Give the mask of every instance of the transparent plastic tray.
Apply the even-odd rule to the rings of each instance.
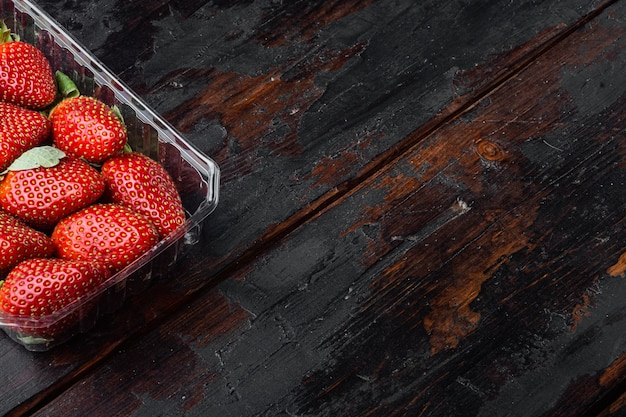
[[[11,338],[31,351],[46,351],[75,335],[89,330],[103,314],[113,312],[120,308],[128,296],[146,289],[152,281],[170,272],[184,252],[199,241],[202,223],[218,204],[219,180],[219,168],[213,160],[197,150],[113,74],[63,28],[33,2],[28,0],[0,0],[0,18],[24,41],[35,45],[45,53],[54,70],[60,70],[72,78],[82,94],[96,97],[110,105],[118,105],[128,129],[128,141],[132,148],[147,155],[160,162],[176,181],[188,217],[184,227],[112,277],[95,292],[88,297],[84,297],[52,315],[36,319],[15,317],[0,311],[0,326]]]

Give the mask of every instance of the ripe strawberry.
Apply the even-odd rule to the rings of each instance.
[[[104,103],[92,97],[84,96],[79,96],[65,99],[55,106],[50,114],[54,144],[70,156],[81,157],[89,162],[99,164],[108,158],[121,152],[126,144],[127,139],[126,128],[121,119]]]
[[[56,85],[50,64],[42,52],[34,46],[20,41],[18,37],[12,34],[3,22],[0,26],[0,101],[13,103],[31,109],[43,109],[52,103],[56,96]]]
[[[4,212],[0,212],[0,250],[2,254],[0,258],[0,277],[4,276],[16,265],[24,260],[32,258],[42,258],[52,256],[55,250],[52,240],[45,234],[31,228],[12,216]]]
[[[0,102],[0,172],[4,171],[13,161],[25,151],[42,143],[47,139],[51,131],[51,123],[43,114],[8,103]]]
[[[60,221],[52,232],[52,239],[56,246],[58,256],[65,259],[93,259],[98,260],[109,267],[112,272],[117,272],[125,267],[152,248],[158,241],[158,233],[152,223],[144,216],[124,206],[113,204],[94,204],[75,213]]]
[[[82,160],[69,157],[61,159],[57,165],[50,167],[41,167],[16,171],[8,171],[4,180],[0,184],[0,206],[6,211],[34,227],[43,230],[50,229],[61,219],[97,201],[104,192],[105,184],[102,176],[98,171]]]
[[[67,311],[65,316],[60,311],[76,301],[90,295],[110,276],[110,271],[102,265],[96,262],[84,260],[80,261],[71,261],[54,258],[26,260],[17,265],[7,276],[0,289],[0,309],[9,314],[20,318],[37,320],[46,317],[50,322],[45,322],[22,325],[19,330],[31,337],[42,338],[56,337],[79,319],[79,311],[71,313]],[[49,316],[55,313],[59,314],[59,321],[54,322]]]
[[[142,154],[134,152],[112,157],[103,164],[101,171],[105,179],[106,187],[105,194],[112,202],[127,206],[147,216],[156,227],[161,238],[167,237],[179,228],[185,222],[185,213],[180,196],[173,180],[166,170],[156,161]]]

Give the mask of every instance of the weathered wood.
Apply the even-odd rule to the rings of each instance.
[[[369,160],[392,146],[443,108],[443,117],[471,100],[476,91],[555,35],[567,29],[556,24],[569,24],[592,8],[561,3],[552,13],[522,5],[494,4],[486,16],[467,9],[468,5],[446,4],[444,10],[465,16],[456,27],[465,34],[472,26],[488,35],[474,34],[471,43],[459,33],[449,31],[448,16],[426,5],[379,3],[328,28],[322,26],[314,37],[310,29],[294,33],[283,29],[289,48],[277,50],[273,39],[266,59],[239,61],[223,52],[231,46],[232,26],[224,25],[207,29],[221,44],[215,45],[216,54],[186,56],[181,44],[200,45],[195,37],[206,16],[257,16],[246,21],[248,38],[239,37],[239,55],[244,56],[246,42],[257,48],[258,36],[271,20],[272,32],[281,33],[278,22],[291,26],[293,21],[259,16],[255,5],[214,3],[205,6],[189,27],[181,23],[176,52],[184,55],[179,62],[188,62],[182,72],[169,68],[171,50],[160,53],[154,44],[168,34],[162,27],[154,37],[141,38],[158,53],[152,57],[139,52],[114,54],[118,47],[133,45],[137,40],[116,35],[129,29],[130,34],[146,36],[145,28],[163,19],[172,20],[163,3],[144,3],[120,13],[108,2],[82,2],[70,10],[57,10],[56,17],[83,33],[88,43],[102,43],[94,48],[108,65],[116,69],[158,109],[222,164],[226,174],[222,202],[215,216],[209,220],[207,237],[212,243],[181,264],[181,277],[172,283],[162,284],[128,306],[112,323],[102,323],[93,333],[43,356],[19,350],[6,338],[0,340],[3,351],[2,360],[3,378],[0,410],[19,414],[50,399],[113,351],[131,334],[141,334],[186,300],[187,294],[212,282],[211,275],[223,264],[233,265],[212,279],[221,279],[238,266],[233,261],[269,229],[269,236],[280,235],[283,220],[322,195],[345,179],[357,175]],[[210,98],[232,83],[230,95],[224,97],[235,104],[244,103],[248,113],[225,107]],[[237,114],[245,126],[262,110],[258,103],[270,104],[273,114],[262,116],[259,127],[237,127]],[[497,23],[517,28],[506,41],[495,36]],[[432,60],[417,68],[400,61],[416,56]],[[312,2],[306,15],[312,20],[321,6]],[[204,99],[210,104],[199,112],[188,112]],[[103,24],[102,36],[112,32],[105,42],[92,27]],[[279,83],[271,83],[272,73],[280,74]],[[452,80],[456,68],[468,70]],[[355,100],[369,109],[354,109]],[[405,33],[413,33],[412,42],[406,42]],[[474,64],[492,63],[471,71]],[[270,99],[288,97],[277,104]],[[175,11],[185,6],[169,4]],[[210,81],[208,89],[198,87]],[[494,19],[499,14],[510,19]],[[426,27],[435,20],[440,25]],[[297,132],[297,143],[293,141],[293,132]],[[230,133],[234,128],[241,138]]]
[[[626,85],[621,69],[626,61],[623,19],[625,4],[620,2],[540,55],[527,68],[497,86],[472,108],[426,135],[419,129],[405,135],[414,147],[389,159],[386,168],[343,191],[344,195],[261,254],[255,262],[227,270],[233,274],[215,288],[197,292],[189,306],[129,343],[40,411],[39,415],[181,414],[192,415],[270,415],[573,416],[602,410],[603,398],[617,399],[624,384],[624,307],[626,187],[624,124]]]

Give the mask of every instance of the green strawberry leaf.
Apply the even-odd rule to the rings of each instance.
[[[54,340],[52,339],[33,336],[17,336],[17,339],[25,345],[42,344],[46,344]]]
[[[62,98],[68,98],[77,97],[80,95],[80,91],[72,79],[61,71],[56,71],[55,76],[59,92]]]
[[[26,151],[11,164],[7,169],[7,171],[15,171],[32,169],[40,167],[52,167],[58,164],[62,158],[67,155],[61,150],[52,146],[39,146]]]

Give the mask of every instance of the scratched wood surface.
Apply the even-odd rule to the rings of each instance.
[[[624,91],[621,69],[624,58],[623,7],[619,3],[539,57],[450,123],[432,132],[407,152],[288,236],[253,263],[202,296],[50,403],[40,415],[62,415],[73,405],[92,415],[146,413],[160,409],[165,415],[366,415],[589,415],[601,411],[602,397],[619,399],[615,390],[623,386],[624,348],[624,227]]]
[[[619,412],[625,347],[623,311],[624,235],[624,74],[624,2],[553,2],[547,6],[530,2],[376,2],[131,2],[40,2],[118,74],[222,166],[224,174],[221,205],[207,223],[205,242],[180,264],[179,274],[147,291],[92,332],[46,354],[31,354],[0,337],[0,411],[9,415],[445,415],[593,415]]]

